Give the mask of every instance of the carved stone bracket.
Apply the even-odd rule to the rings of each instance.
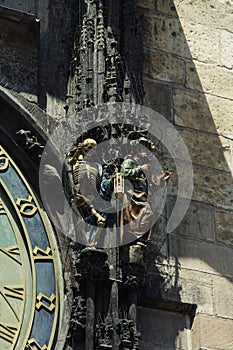
[[[91,248],[86,248],[81,251],[77,264],[77,268],[81,275],[81,278],[87,279],[92,281],[93,282],[100,282],[107,279],[109,275],[109,267],[106,261],[108,257],[108,255],[105,251],[101,249]]]

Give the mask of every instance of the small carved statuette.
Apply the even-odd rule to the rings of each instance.
[[[97,350],[112,349],[112,340],[113,328],[112,324],[100,323],[96,325],[96,348]]]
[[[140,335],[140,334],[136,329],[136,327],[134,321],[126,319],[120,319],[117,325],[117,333],[119,336],[120,340],[120,344],[119,349],[124,350],[138,350],[138,342]]]
[[[74,331],[72,332],[77,332],[77,331],[79,328],[83,329],[86,325],[86,300],[80,296],[76,296],[74,300],[72,310],[72,315],[70,323],[70,330]]]
[[[32,135],[32,132],[29,130],[20,129],[20,130],[16,132],[16,135],[18,135],[22,138],[24,139],[24,147],[31,152],[30,153],[31,155],[32,153],[35,157],[40,158],[44,148],[44,147],[45,146],[40,143],[35,135]]]

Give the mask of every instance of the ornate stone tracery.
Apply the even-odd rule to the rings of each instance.
[[[144,93],[141,76],[141,57],[140,28],[136,13],[135,0],[80,0],[77,30],[70,75],[68,98],[69,114],[105,102],[125,102],[142,103]],[[80,250],[76,263],[78,281],[79,285],[74,302],[72,319],[73,331],[78,327],[85,331],[85,349],[138,349],[138,342],[139,334],[136,329],[136,318],[130,316],[136,312],[134,303],[137,292],[135,288],[132,297],[131,280],[137,280],[136,287],[140,286],[141,276],[145,269],[136,276],[129,266],[121,263],[120,247],[104,250],[95,248],[95,238],[90,243],[83,238],[84,244],[92,246]],[[76,214],[76,208],[83,204],[81,211],[86,213],[86,217],[94,216],[97,223],[99,214],[91,204],[79,191],[79,180],[83,177],[82,170],[83,160],[78,148],[85,139],[94,138],[98,143],[115,135],[127,135],[134,130],[127,130],[120,124],[106,126],[102,129],[93,127],[91,134],[82,136],[82,141],[77,141],[77,151],[73,151],[68,162],[68,167],[73,178],[71,182],[76,183],[73,190],[68,191],[73,197],[73,209]],[[119,292],[121,286],[129,295],[124,311],[120,306]],[[122,161],[115,159],[112,166],[120,168]],[[101,118],[108,120],[104,110],[99,110],[102,114]],[[75,156],[79,154],[79,159]]]
[[[80,0],[79,5],[79,20],[73,54],[68,96],[70,97],[69,102],[72,111],[76,111],[104,102],[131,102],[142,103],[144,93],[141,76],[141,49],[140,28],[136,12],[135,0],[121,0],[114,2],[107,0]]]

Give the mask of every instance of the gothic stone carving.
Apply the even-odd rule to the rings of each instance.
[[[35,135],[32,135],[32,132],[29,130],[19,129],[16,133],[17,136],[18,134],[19,142],[21,142],[26,150],[28,150],[28,151],[33,158],[41,158],[41,157],[44,147],[45,146],[40,143]]]
[[[112,340],[113,328],[112,324],[100,323],[96,325],[96,350],[112,349]]]
[[[80,253],[79,258],[77,263],[77,267],[78,271],[80,271],[82,279],[83,278],[88,279],[92,281],[93,282],[99,282],[104,280],[108,278],[109,274],[109,268],[107,262],[106,262],[108,255],[105,251],[101,249],[91,248],[84,248]]]
[[[120,342],[119,349],[124,350],[138,350],[138,342],[140,335],[140,333],[136,330],[136,326],[134,322],[132,320],[124,319],[120,319],[117,325],[117,332],[119,336]]]
[[[75,109],[78,110],[104,102],[121,102],[119,101],[142,103],[144,92],[142,83],[141,64],[141,41],[139,21],[136,12],[135,0],[129,0],[125,1],[121,0],[116,1],[108,0],[79,0],[79,12],[77,15],[77,35],[74,47],[68,96],[72,97],[76,105]]]

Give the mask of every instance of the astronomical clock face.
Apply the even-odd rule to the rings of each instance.
[[[50,226],[34,194],[17,167],[4,149],[0,145],[0,350],[49,350],[54,348],[55,337],[58,331],[59,306],[59,293],[57,260],[55,243],[50,234]]]

